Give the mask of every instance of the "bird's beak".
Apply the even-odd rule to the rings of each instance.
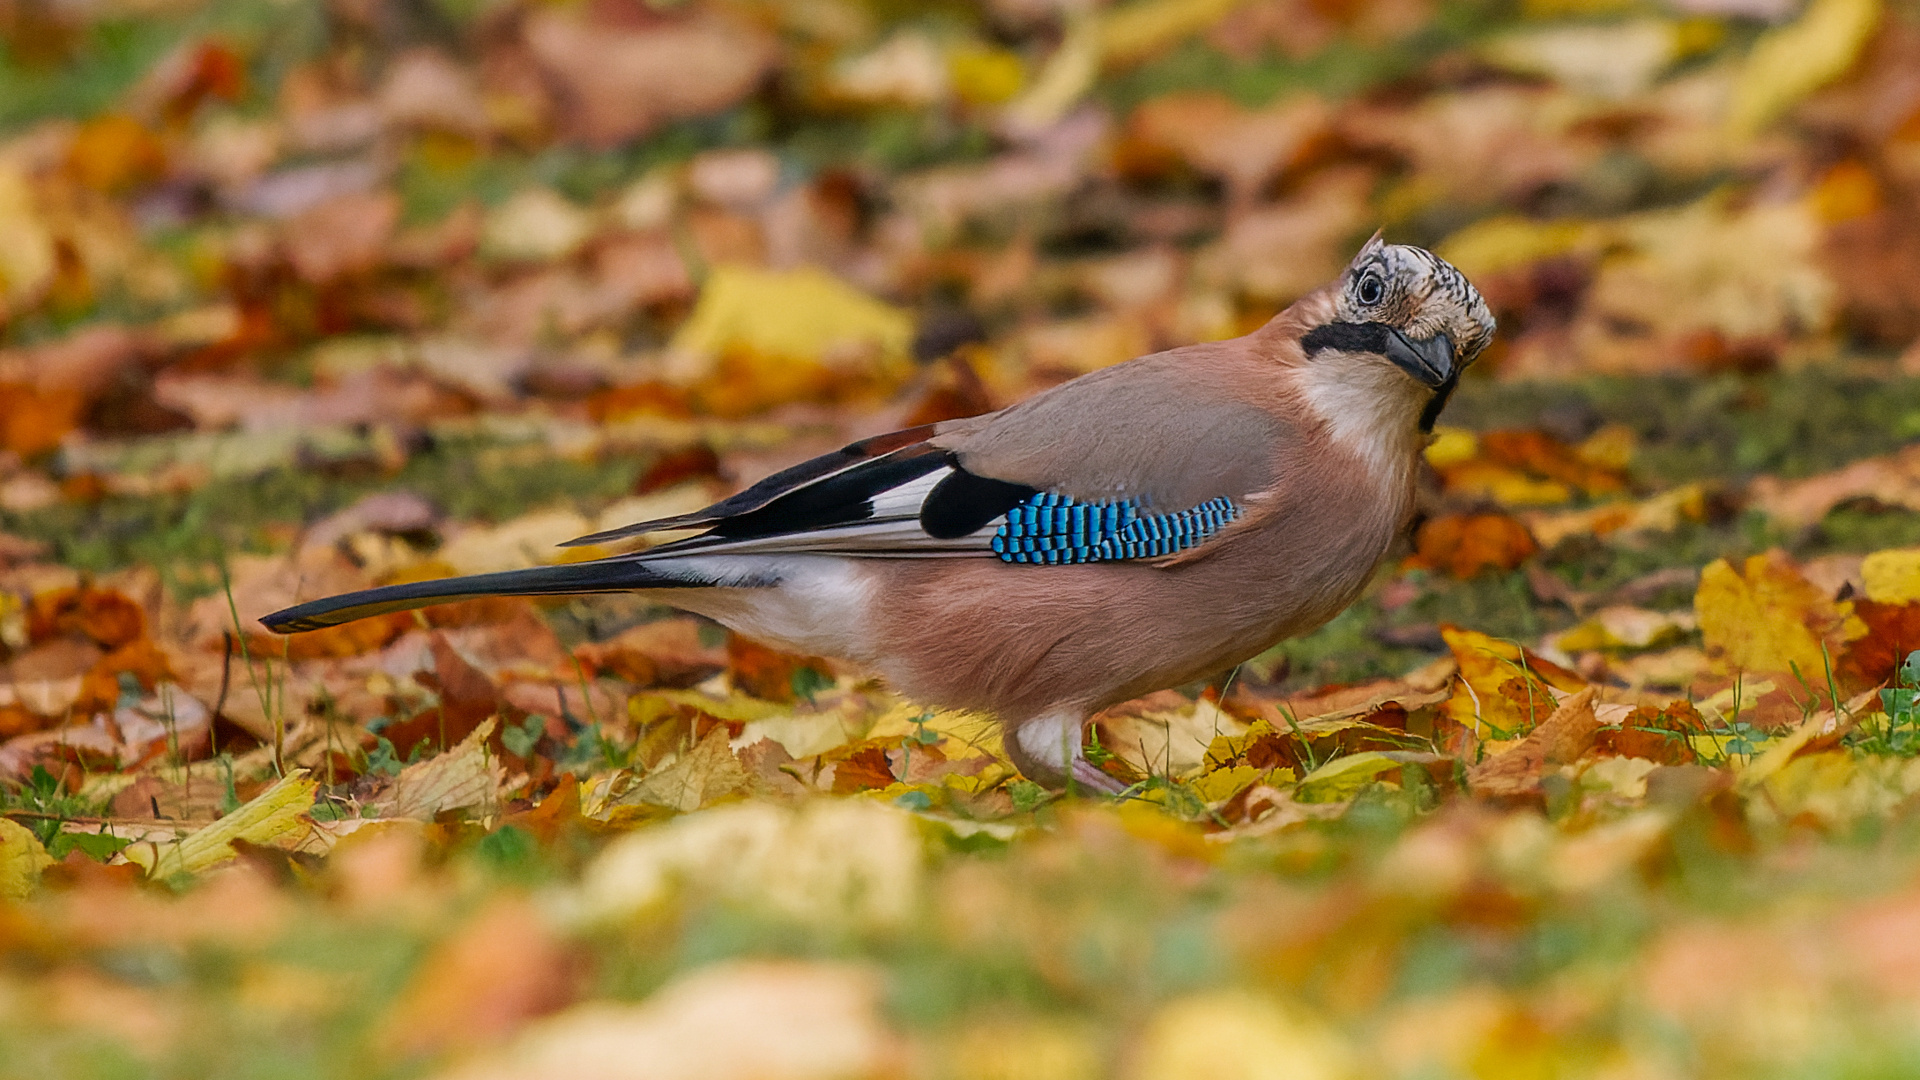
[[[1441,333],[1424,340],[1410,338],[1398,330],[1389,328],[1383,354],[1429,388],[1440,389],[1456,376],[1454,348],[1447,334]]]

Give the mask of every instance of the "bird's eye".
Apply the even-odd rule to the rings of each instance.
[[[1377,304],[1384,298],[1384,283],[1376,274],[1368,273],[1359,280],[1356,292],[1357,297],[1363,304],[1370,305]]]

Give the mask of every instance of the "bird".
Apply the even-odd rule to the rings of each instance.
[[[606,544],[665,530],[701,530],[694,536],[600,559],[374,588],[299,604],[260,620],[280,634],[312,630],[374,615],[483,596],[634,592],[792,652],[838,657],[879,674],[905,697],[923,705],[983,711],[998,718],[1007,756],[1026,778],[1049,788],[1118,795],[1126,787],[1086,758],[1083,729],[1097,712],[1144,694],[1214,676],[1282,641],[1318,629],[1357,599],[1413,515],[1419,458],[1463,372],[1490,343],[1496,324],[1482,296],[1457,268],[1423,248],[1384,243],[1377,233],[1339,275],[1242,337],[1169,349],[1084,374],[995,412],[876,435],[785,469],[699,511],[582,536],[568,545]]]

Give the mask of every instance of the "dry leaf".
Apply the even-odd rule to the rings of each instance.
[[[716,1080],[725,1076],[761,1080],[878,1080],[895,1074],[899,1049],[880,1016],[880,979],[860,967],[791,961],[742,961],[710,967],[681,977],[638,1005],[601,1002],[578,1006],[532,1027],[505,1051],[442,1076],[442,1080],[572,1080],[585,1076],[614,1080]]]
[[[1245,991],[1222,990],[1180,998],[1161,1008],[1147,1023],[1134,1050],[1126,1075],[1137,1080],[1211,1080],[1228,1077],[1285,1077],[1289,1080],[1345,1080],[1362,1074],[1355,1056],[1337,1029],[1298,1007]]]
[[[236,857],[232,844],[237,841],[265,847],[288,847],[298,842],[313,826],[307,815],[313,805],[318,783],[306,778],[307,770],[294,770],[227,816],[192,833],[177,842],[161,844],[139,842],[124,849],[120,857],[142,867],[150,878],[163,881],[179,874],[197,873]]]
[[[1813,0],[1793,23],[1770,31],[1757,41],[1742,65],[1729,116],[1730,127],[1742,133],[1757,131],[1811,92],[1847,73],[1881,21],[1881,0]]]
[[[758,906],[783,918],[879,928],[899,925],[917,909],[923,885],[921,844],[910,814],[869,800],[815,800],[790,808],[763,802],[744,802],[712,808],[625,836],[609,845],[586,870],[576,893],[565,899],[564,911],[569,922],[616,923],[641,916],[683,889]]]
[[[651,131],[664,121],[717,112],[744,98],[775,63],[774,43],[761,31],[698,11],[690,17],[651,20],[640,27],[592,19],[591,9],[546,8],[530,13],[522,28],[527,47],[544,74],[563,90],[562,106],[567,128],[582,142],[608,149]]]
[[[380,818],[410,818],[430,822],[443,812],[474,807],[496,807],[505,772],[497,756],[491,753],[486,743],[495,730],[496,720],[489,717],[453,748],[405,767],[380,796],[367,802],[364,808]]]
[[[1567,698],[1552,713],[1516,745],[1491,756],[1470,768],[1467,775],[1469,787],[1476,795],[1498,798],[1512,798],[1539,794],[1542,775],[1551,768],[1576,761],[1592,747],[1601,726],[1592,709],[1596,689],[1588,687]]]
[[[1865,632],[1865,627],[1852,613],[1852,604],[1832,600],[1808,583],[1788,556],[1778,549],[1748,558],[1738,572],[1724,558],[1704,568],[1694,606],[1706,649],[1720,669],[1728,673],[1776,673],[1790,677],[1793,673],[1815,685],[1823,684],[1834,660],[1844,652],[1845,644]]]
[[[413,1055],[503,1040],[528,1021],[563,1004],[569,996],[567,958],[539,911],[524,898],[502,897],[489,902],[425,957],[384,1017],[379,1041],[393,1052]]]
[[[1441,515],[1424,522],[1416,534],[1415,555],[1408,560],[1408,565],[1440,570],[1460,579],[1470,578],[1487,569],[1503,571],[1514,569],[1537,552],[1537,546],[1524,524],[1504,514]]]
[[[750,779],[730,748],[728,733],[724,727],[716,727],[694,746],[669,765],[651,772],[638,780],[620,796],[617,805],[651,804],[685,812],[695,810],[724,798],[747,793],[752,787]]]
[[[23,826],[13,820],[0,818],[0,899],[15,901],[26,899],[38,888],[42,871],[54,862],[35,835]]]

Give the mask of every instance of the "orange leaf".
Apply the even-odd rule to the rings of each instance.
[[[160,139],[137,121],[121,114],[106,114],[85,122],[75,134],[68,150],[67,168],[76,181],[97,191],[114,192],[158,178],[166,169],[166,150]]]
[[[736,634],[729,634],[727,644],[727,661],[729,678],[736,691],[769,701],[790,702],[797,698],[793,678],[804,669],[824,672],[829,666],[824,660],[781,652],[759,644]]]
[[[1468,773],[1469,787],[1477,795],[1509,798],[1538,795],[1543,773],[1550,767],[1575,761],[1593,746],[1600,725],[1591,708],[1595,689],[1589,686],[1566,700],[1518,744],[1475,765]]]
[[[1844,687],[1852,692],[1889,682],[1908,654],[1920,647],[1920,603],[1880,603],[1867,598],[1854,601],[1855,613],[1869,629],[1866,635],[1854,642],[1838,665],[1838,674]]]
[[[65,436],[77,427],[87,402],[78,390],[70,388],[38,389],[21,383],[0,383],[0,446],[29,458],[57,448]]]
[[[1524,524],[1504,514],[1481,513],[1464,515],[1446,515],[1427,520],[1417,532],[1415,556],[1409,561],[1413,565],[1442,570],[1458,578],[1469,578],[1487,569],[1509,570],[1518,566],[1537,551],[1537,545]]]
[[[884,789],[897,781],[884,748],[877,745],[866,745],[835,763],[832,791],[836,794],[850,794],[865,790]]]
[[[115,649],[143,638],[146,626],[144,610],[135,601],[116,591],[99,589],[83,585],[40,593],[33,598],[28,611],[28,630],[30,639],[38,644],[64,634],[79,634],[108,649]]]

